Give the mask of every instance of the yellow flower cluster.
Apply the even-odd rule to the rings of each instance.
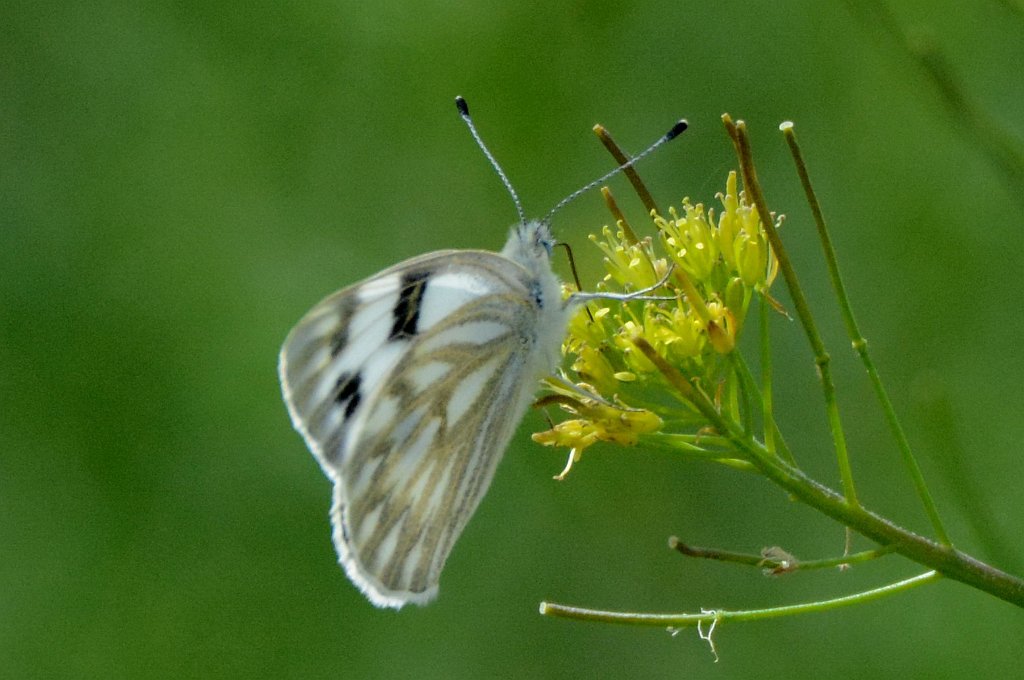
[[[724,194],[718,194],[720,213],[684,199],[681,211],[672,206],[667,217],[651,213],[658,238],[633,239],[629,229],[604,227],[599,235],[589,237],[602,253],[606,275],[599,289],[624,292],[646,289],[664,280],[656,294],[627,301],[610,300],[591,303],[572,318],[562,353],[571,359],[571,373],[578,390],[568,390],[563,383],[551,383],[557,402],[574,417],[533,438],[540,443],[572,449],[564,475],[583,450],[601,440],[621,445],[635,445],[640,435],[661,430],[669,417],[675,426],[697,431],[704,426],[695,409],[689,408],[668,385],[657,368],[636,346],[635,341],[642,338],[706,394],[717,395],[732,376],[726,357],[734,350],[744,317],[755,294],[766,294],[778,270],[755,207],[738,191],[735,171],[728,175]]]

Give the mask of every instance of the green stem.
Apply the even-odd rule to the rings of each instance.
[[[601,193],[606,205],[613,217],[616,223],[622,230],[624,240],[630,245],[634,245],[639,244],[640,240],[631,226],[628,220],[619,207],[611,191],[606,185],[601,188]]]
[[[890,545],[899,553],[950,578],[960,581],[1024,608],[1024,580],[1004,572],[950,546],[941,544],[916,534],[862,507],[850,504],[840,495],[765,452],[753,462],[766,476],[798,499],[882,545]],[[753,454],[754,445],[746,449]]]
[[[733,351],[728,354],[729,361],[737,378],[739,396],[742,401],[738,406],[743,424],[744,432],[749,436],[754,436],[752,394],[756,394],[757,389],[748,368],[737,351]]]
[[[774,557],[771,549],[762,554],[752,554],[688,545],[673,535],[669,540],[669,547],[686,556],[734,563],[761,568],[777,573],[793,573],[793,572],[846,566],[875,559],[893,552],[891,547],[877,548],[839,557],[810,560],[802,560],[791,556],[783,557]]]
[[[769,306],[764,296],[759,296],[759,333],[761,376],[761,399],[763,412],[764,428],[763,438],[767,449],[774,452],[777,446],[776,438],[777,426],[774,418],[773,401],[773,385],[771,344],[769,320]],[[791,463],[795,465],[795,461],[790,453],[789,458]]]
[[[792,123],[785,123],[780,127],[791,151],[807,202],[810,206],[828,268],[830,278],[852,346],[861,359],[888,424],[920,500],[940,541],[945,544],[951,544],[935,503],[884,385],[869,353],[868,342],[861,333],[842,279],[834,247],[819,202],[811,184],[809,174],[797,141]]]
[[[962,582],[1020,607],[1024,607],[1024,580],[1002,571],[948,545],[941,544],[910,531],[868,510],[804,474],[750,438],[744,438],[731,423],[722,418],[710,400],[697,390],[643,338],[635,338],[634,343],[678,392],[693,404],[719,433],[727,436],[739,450],[744,452],[762,474],[799,500],[883,546],[890,546],[898,553],[955,580]]]
[[[685,556],[757,567],[762,567],[765,561],[764,556],[720,549],[693,546],[683,542],[676,536],[671,536],[668,541],[669,548],[678,552]]]
[[[780,560],[765,559],[765,568],[770,567],[776,560],[783,573],[790,573],[794,571],[808,571],[812,569],[829,569],[835,567],[845,568],[850,565],[877,559],[893,552],[891,545],[884,548],[875,548],[837,557],[824,557],[820,559],[804,559],[798,560],[794,563],[784,563]]]
[[[802,571],[838,567],[842,567],[875,559],[891,553],[895,550],[891,547],[883,547],[879,548],[866,550],[838,557],[813,560],[799,560],[793,567],[793,571]]]
[[[821,382],[828,420],[845,496],[852,506],[859,506],[836,396],[829,355],[818,330],[808,303],[791,262],[773,222],[756,175],[745,124],[741,121],[734,123],[726,113],[723,120],[736,148],[746,191],[754,203],[772,249],[811,347]]]
[[[736,451],[712,451],[688,442],[685,435],[676,435],[661,433],[652,433],[639,436],[639,443],[645,446],[667,450],[692,460],[720,463],[732,468],[746,472],[757,472],[757,468],[748,461],[736,458]]]
[[[674,628],[690,627],[717,622],[738,622],[764,620],[786,616],[833,610],[838,608],[867,602],[906,591],[912,588],[937,580],[939,576],[934,570],[878,588],[847,596],[809,603],[761,609],[736,611],[716,610],[699,614],[656,614],[606,611],[581,608],[546,602],[540,603],[540,614],[585,621]]]
[[[624,168],[622,172],[627,177],[643,204],[648,214],[652,212],[660,213],[653,198],[633,165]],[[632,160],[613,139],[607,129],[598,124],[593,127],[594,132],[615,160],[620,167]]]
[[[758,391],[749,367],[743,357],[737,350],[730,354],[730,358],[736,368],[740,379],[744,384],[745,388],[757,396],[759,402],[762,406],[762,413],[765,423],[765,448],[770,451],[779,455],[791,465],[796,466],[795,458],[778,429],[771,413],[770,394],[770,385],[766,385],[769,389],[769,396]],[[768,377],[770,381],[770,368]]]

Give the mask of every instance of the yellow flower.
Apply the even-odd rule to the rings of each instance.
[[[707,337],[705,324],[693,310],[684,303],[679,303],[668,309],[651,305],[644,310],[650,321],[649,330],[644,333],[650,344],[666,355],[680,360],[699,356],[705,345]]]
[[[615,394],[617,390],[618,374],[615,368],[604,354],[592,345],[586,344],[580,347],[572,366],[573,371],[578,375],[581,380],[595,387],[600,394]]]
[[[650,411],[642,409],[631,409],[600,402],[585,396],[578,396],[560,400],[561,407],[570,413],[581,417],[557,423],[550,431],[532,434],[533,440],[544,445],[571,448],[568,464],[556,479],[562,479],[579,459],[583,451],[599,441],[606,441],[625,446],[635,445],[641,434],[657,431],[662,425],[662,419]],[[561,390],[564,396],[567,391]]]
[[[688,200],[684,200],[683,207],[684,212],[681,218],[673,206],[669,208],[670,220],[654,214],[653,220],[662,237],[662,243],[672,260],[698,282],[709,279],[719,259],[719,250],[712,227],[704,213],[704,208],[702,204],[691,205]]]
[[[602,230],[602,240],[591,234],[590,239],[605,254],[604,263],[607,272],[606,281],[614,281],[617,287],[625,291],[645,289],[655,284],[667,273],[667,264],[665,260],[656,258],[653,253],[651,238],[646,238],[637,243],[628,243],[621,228],[614,232],[606,225]]]
[[[718,221],[718,240],[724,260],[731,270],[740,276],[745,284],[753,288],[763,288],[771,285],[777,272],[777,262],[772,254],[756,207],[748,204],[744,195],[737,191],[737,177],[735,172],[729,172],[725,193],[716,195],[723,207],[723,211]]]

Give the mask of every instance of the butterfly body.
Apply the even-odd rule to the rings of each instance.
[[[439,574],[454,544],[488,488],[496,468],[541,379],[555,369],[571,309],[550,266],[551,237],[546,223],[533,221],[516,225],[501,253],[475,250],[444,250],[410,259],[336,293],[316,305],[291,331],[280,352],[279,373],[291,419],[334,486],[331,514],[334,544],[348,576],[375,605],[398,608],[409,602],[423,604],[436,597]]]

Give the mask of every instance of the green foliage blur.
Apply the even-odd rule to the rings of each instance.
[[[1009,605],[951,582],[854,609],[715,631],[720,664],[695,634],[572,623],[539,616],[540,600],[624,610],[670,611],[771,606],[850,593],[922,571],[896,556],[840,572],[769,578],[733,565],[689,561],[666,548],[667,537],[749,552],[775,544],[805,559],[840,554],[844,532],[756,477],[637,450],[591,449],[562,483],[563,453],[530,443],[528,433],[547,427],[541,414],[528,415],[484,502],[448,561],[437,603],[396,612],[374,610],[337,567],[329,533],[330,486],[288,422],[275,375],[276,352],[288,329],[321,297],[406,257],[441,248],[500,248],[516,212],[455,113],[453,96],[466,96],[479,127],[534,215],[612,166],[589,127],[602,122],[625,148],[637,152],[684,116],[691,130],[644,162],[641,171],[659,202],[713,201],[735,163],[719,118],[724,111],[748,121],[770,206],[788,216],[782,231],[827,334],[863,502],[922,532],[928,529],[832,304],[808,212],[777,125],[793,119],[823,203],[858,315],[958,546],[1008,569],[1022,570],[1021,413],[1024,409],[1022,193],[872,12],[805,0],[756,3],[494,2],[99,2],[42,4],[11,0],[0,9],[0,667],[5,678],[149,678],[822,677],[1009,677],[1024,664],[1024,617]],[[976,108],[1022,139],[1024,22],[1012,2],[953,3],[896,2],[893,21],[939,46]],[[811,358],[798,327],[777,318],[778,421],[803,465],[826,484],[838,484]],[[559,213],[554,231],[575,247],[586,280],[596,281],[601,265],[585,236],[610,221],[597,191]],[[620,177],[611,183],[628,215],[642,219],[640,204]],[[975,531],[978,516],[1004,548]]]

